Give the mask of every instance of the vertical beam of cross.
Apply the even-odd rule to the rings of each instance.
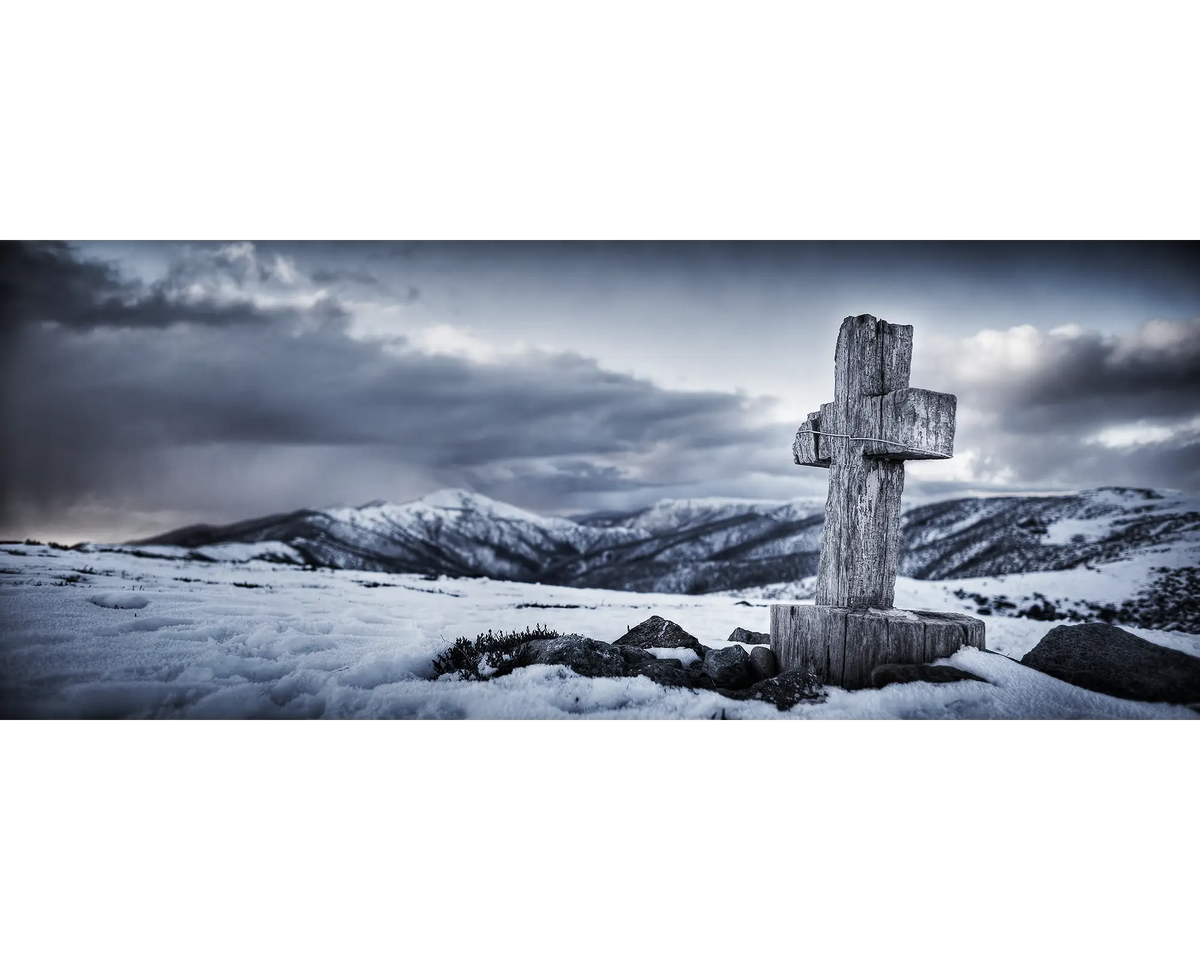
[[[830,606],[886,609],[892,606],[898,564],[900,502],[904,482],[903,461],[910,459],[946,459],[952,457],[956,410],[955,396],[908,386],[912,349],[912,326],[890,324],[868,315],[846,318],[840,330],[835,359],[835,399],[810,415],[798,433],[793,448],[795,463],[830,468],[825,524],[818,574],[817,604]]]

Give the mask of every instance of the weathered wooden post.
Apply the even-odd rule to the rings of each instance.
[[[771,604],[771,645],[781,670],[806,668],[824,682],[854,690],[869,684],[872,667],[885,663],[924,663],[949,655],[964,645],[984,649],[984,623],[961,614],[893,609],[905,459],[946,459],[952,456],[956,403],[955,396],[909,387],[913,328],[864,315],[843,320],[835,354],[835,396],[801,426],[792,449],[796,464],[829,468],[830,473],[815,604],[777,603]]]

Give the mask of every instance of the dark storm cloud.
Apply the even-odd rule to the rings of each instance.
[[[858,274],[881,271],[902,275],[917,271],[924,281],[933,276],[960,282],[997,283],[1027,287],[1051,281],[1069,286],[1075,284],[1093,289],[1116,286],[1126,293],[1140,290],[1193,295],[1200,291],[1200,244],[1145,242],[903,242],[819,244],[810,253],[826,263]],[[793,257],[806,248],[799,247]]]
[[[166,307],[153,324],[145,323],[145,305],[110,268],[78,261],[58,247],[19,251],[18,259],[41,272],[19,302],[30,319],[56,322],[23,324],[5,393],[3,486],[5,523],[32,511],[43,516],[86,497],[164,498],[160,485],[168,472],[179,503],[211,497],[212,474],[181,475],[163,464],[175,452],[208,448],[227,465],[252,461],[263,450],[296,449],[316,452],[337,448],[346,472],[358,462],[388,460],[453,481],[474,476],[485,487],[493,464],[520,464],[526,503],[549,508],[563,492],[627,487],[632,481],[604,458],[658,452],[668,463],[647,466],[642,482],[654,483],[656,471],[670,473],[669,450],[690,461],[763,437],[751,421],[757,405],[745,398],[714,392],[661,390],[648,382],[603,370],[592,360],[571,354],[529,353],[494,364],[416,352],[398,337],[384,343],[353,339],[340,324],[306,324],[303,309],[265,311],[246,299],[238,308],[244,323],[213,325],[208,304],[161,297]],[[164,291],[229,273],[238,284],[263,275],[227,271],[228,264],[207,259],[211,269],[172,270]],[[309,503],[329,502],[328,474],[323,470],[306,494]]]
[[[1171,488],[1192,492],[1200,490],[1200,438],[1193,435],[1168,441],[1115,449],[1088,442],[1079,436],[1068,433],[1041,436],[1036,443],[999,431],[992,432],[981,446],[990,462],[982,466],[985,479],[976,481],[928,479],[919,473],[920,466],[910,464],[905,485],[905,499],[943,499],[982,492],[992,494],[1074,490],[1110,486]],[[995,472],[1006,466],[1014,468],[1010,474]]]
[[[738,420],[749,403],[725,394],[660,390],[649,383],[600,370],[593,361],[567,355],[536,356],[500,364],[479,364],[455,357],[381,351],[377,344],[355,341],[337,332],[281,332],[268,328],[214,331],[195,328],[146,335],[138,331],[86,335],[40,330],[26,338],[21,392],[31,412],[30,433],[68,436],[74,445],[142,444],[144,438],[170,443],[386,444],[430,465],[479,465],[497,458],[616,452],[638,444],[672,441],[702,449],[743,439],[745,427]]]
[[[212,289],[196,288],[198,282],[224,278],[241,288],[252,277],[265,280],[277,277],[270,266],[216,251],[191,252],[173,262],[165,280],[150,284],[122,276],[115,266],[97,259],[79,258],[67,244],[53,242],[41,243],[0,242],[0,320],[8,330],[19,324],[52,323],[75,329],[106,327],[141,328],[193,323],[219,327],[275,320],[294,320],[301,314],[292,307],[260,308],[247,298],[219,299]],[[347,313],[335,299],[327,297],[306,312],[324,321],[344,319]]]
[[[134,299],[132,285],[120,277],[115,267],[98,261],[76,260],[67,244],[58,242],[36,243],[0,242],[0,302],[5,326],[51,320],[69,325],[92,325],[79,322],[80,318],[92,315],[106,302]]]
[[[977,370],[959,370],[956,385],[990,406],[1002,406],[1013,429],[1043,430],[1049,421],[1068,427],[1094,427],[1146,418],[1170,418],[1200,414],[1200,318],[1182,321],[1155,321],[1132,333],[1109,336],[1083,330],[1040,336],[1029,330],[1008,332],[1009,343],[1023,337],[1033,354],[1018,360],[1001,354],[993,358],[989,375],[981,379]]]
[[[638,242],[500,242],[365,244],[348,247],[341,253],[358,258],[419,260],[458,264],[466,271],[488,265],[511,274],[552,277],[565,271],[585,275],[619,277],[622,284],[650,274],[673,282],[737,286],[802,282],[837,288],[845,284],[884,283],[893,292],[908,288],[926,293],[931,300],[945,295],[950,285],[971,287],[976,294],[993,288],[1009,294],[1052,288],[1074,294],[1102,295],[1114,290],[1124,297],[1143,295],[1194,304],[1200,292],[1200,243],[1154,242],[914,242]],[[887,316],[887,303],[875,305],[874,311]],[[287,250],[302,250],[304,245],[284,245]]]
[[[1090,331],[1073,330],[1041,335],[1028,328],[1009,330],[1005,336],[1010,344],[1020,342],[1021,350],[1015,358],[1000,345],[978,342],[978,349],[1000,346],[999,353],[985,360],[990,368],[982,379],[977,369],[958,367],[955,384],[990,406],[1002,406],[1014,427],[1038,429],[1049,419],[1068,427],[1094,427],[1140,419],[1191,416],[1200,413],[1200,318],[1180,321],[1154,321],[1131,333],[1105,336]]]
[[[925,359],[923,375],[939,378],[939,387],[960,396],[960,439],[965,437],[990,459],[997,474],[1007,467],[1005,486],[1016,488],[1033,483],[1073,486],[1116,483],[1200,489],[1200,318],[1188,320],[1148,322],[1135,331],[1107,336],[1075,328],[1043,334],[1028,326],[984,333],[954,344],[944,344]]]
[[[182,290],[195,283],[204,284],[216,277],[228,279],[241,288],[253,282],[263,283],[278,280],[286,283],[294,271],[288,260],[278,255],[265,258],[259,256],[253,244],[241,242],[224,244],[214,248],[203,247],[197,248],[185,247],[186,254],[171,262],[163,286],[168,289]]]

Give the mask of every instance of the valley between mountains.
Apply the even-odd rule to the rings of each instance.
[[[318,568],[500,580],[648,593],[727,594],[762,600],[811,598],[819,555],[824,503],[816,500],[754,501],[713,498],[662,501],[641,511],[570,518],[543,516],[457,488],[401,504],[379,501],[358,507],[300,511],[221,526],[193,525],[130,545],[83,547],[212,562],[260,560]],[[949,605],[975,613],[1043,619],[1099,619],[1145,627],[1200,633],[1200,502],[1166,490],[1106,488],[1065,495],[961,498],[912,506],[902,516],[901,577],[948,583]]]

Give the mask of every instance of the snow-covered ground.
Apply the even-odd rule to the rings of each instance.
[[[714,693],[661,687],[646,678],[586,679],[562,667],[534,666],[486,683],[432,677],[431,659],[457,637],[540,624],[610,642],[652,614],[674,620],[709,646],[721,647],[735,626],[765,632],[769,626],[768,601],[723,595],[644,594],[503,582],[298,568],[261,562],[206,562],[7,544],[0,549],[0,714],[10,716],[107,717],[708,718],[1197,718],[1188,708],[1134,703],[1081,690],[989,653],[965,649],[946,661],[992,681],[935,685],[920,683],[856,692],[831,689],[825,703],[800,705],[785,713],[760,702],[733,701]],[[1032,647],[1053,624],[1003,617],[985,617],[988,649],[1017,658]],[[952,594],[964,582],[900,579],[897,606],[960,610]],[[1146,639],[1200,656],[1200,636],[1133,629]]]
[[[922,580],[901,576],[897,578],[895,604],[901,608],[956,611],[980,617],[981,600],[985,608],[1007,618],[1037,602],[1048,601],[1065,617],[1074,611],[1082,619],[1096,619],[1089,606],[1119,605],[1154,587],[1157,569],[1183,567],[1196,562],[1195,548],[1190,545],[1164,547],[1110,563],[1080,566],[1073,568],[944,580]],[[794,582],[777,583],[721,592],[723,596],[756,602],[775,600],[811,600],[815,596],[816,576]],[[1193,635],[1150,630],[1134,631],[1172,647],[1175,643],[1157,637],[1181,636],[1186,638]],[[988,636],[1007,637],[1009,632],[988,626]],[[1014,656],[1005,646],[994,647],[989,639],[989,647]],[[982,615],[990,623],[993,618]]]

